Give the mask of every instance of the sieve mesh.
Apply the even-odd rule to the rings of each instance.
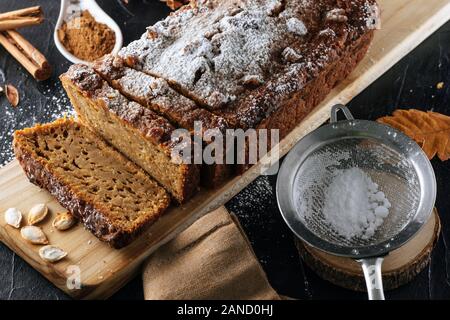
[[[330,142],[314,150],[303,162],[295,176],[293,192],[294,204],[299,218],[306,227],[319,238],[343,247],[361,247],[378,244],[394,237],[413,219],[420,201],[420,188],[419,179],[412,163],[394,149],[383,144],[375,139],[364,137],[358,138],[344,138]],[[371,177],[371,179],[379,185],[379,190],[385,193],[392,206],[389,210],[389,214],[384,220],[373,236],[367,239],[362,237],[354,237],[350,239],[340,236],[326,220],[323,214],[324,201],[326,191],[338,171],[358,167]],[[342,190],[342,197],[346,197],[351,190]]]

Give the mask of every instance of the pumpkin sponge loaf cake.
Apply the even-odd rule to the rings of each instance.
[[[212,113],[205,109],[200,107],[193,101],[187,98],[171,88],[167,81],[127,67],[121,59],[112,55],[108,55],[96,61],[92,66],[95,71],[113,87],[129,98],[165,117],[176,126],[192,131],[194,130],[194,122],[198,122],[202,124],[202,130],[214,129],[218,129],[223,132],[230,126],[225,119]]]
[[[204,133],[208,130],[218,130],[223,133],[230,127],[226,120],[197,105],[195,102],[187,98],[176,91],[163,79],[151,76],[147,74],[133,69],[126,66],[120,58],[110,55],[108,55],[92,64],[93,69],[115,89],[131,100],[134,101],[168,119],[171,123],[180,128],[185,129],[193,133],[196,125],[201,124],[201,131],[204,145],[208,145],[211,141],[207,139]],[[233,168],[223,163],[219,164],[215,163],[210,165],[203,164],[201,172],[202,185],[208,187],[216,187],[222,184],[231,174]]]
[[[154,181],[142,170],[104,142],[88,128],[72,120],[63,119],[52,123],[16,131],[14,138],[14,149],[16,156],[30,181],[39,186],[48,190],[61,204],[82,221],[86,228],[101,240],[107,242],[115,248],[120,248],[128,244],[139,234],[162,214],[170,204],[170,198],[167,192]]]
[[[346,78],[366,52],[373,36],[373,30],[377,27],[379,10],[374,0],[192,0],[190,5],[183,7],[163,20],[149,27],[141,37],[120,50],[118,54],[129,67],[164,79],[180,92],[189,97],[215,114],[225,118],[232,126],[244,129],[261,127],[279,129],[287,133],[306,116],[330,91],[340,81]]]
[[[179,203],[183,203],[197,191],[200,178],[200,166],[176,162],[172,157],[172,150],[180,140],[172,140],[172,134],[175,128],[169,121],[147,108],[135,102],[130,101],[118,91],[114,89],[91,68],[82,64],[77,64],[70,67],[68,71],[61,76],[62,83],[81,121],[95,131],[109,143],[142,168],[170,192],[174,199]]]

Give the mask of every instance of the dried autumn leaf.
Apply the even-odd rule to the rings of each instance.
[[[9,84],[8,83],[5,87],[5,94],[9,102],[13,107],[17,107],[17,106],[19,103],[19,95],[18,91],[13,85]]]
[[[377,121],[388,125],[401,131],[417,142],[422,148],[430,160],[437,155],[441,161],[447,161],[450,157],[450,117],[436,112],[428,111],[426,112],[414,109],[408,110],[398,110],[394,111],[393,115],[380,118]]]

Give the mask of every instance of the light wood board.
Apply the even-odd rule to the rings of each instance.
[[[449,19],[450,15],[450,0],[379,0],[382,13],[382,28],[376,32],[375,38],[367,56],[353,73],[342,83],[297,127],[280,143],[280,152],[276,155],[269,154],[243,175],[232,179],[221,188],[210,191],[203,190],[187,204],[179,208],[173,208],[142,236],[129,246],[121,250],[115,250],[102,243],[80,226],[64,233],[53,231],[51,227],[51,219],[45,220],[42,226],[52,244],[58,245],[69,252],[67,259],[55,264],[44,263],[38,256],[38,247],[25,243],[21,238],[18,230],[5,226],[4,219],[0,217],[0,240],[13,250],[57,286],[75,298],[105,298],[111,295],[135,275],[139,270],[141,263],[154,251],[187,227],[201,216],[223,204],[246,186],[260,174],[263,164],[285,154],[304,136],[328,119],[331,106],[337,103],[347,103],[356,95],[367,87],[393,65]],[[33,204],[44,202],[49,205],[53,216],[62,209],[50,195],[29,183],[17,162],[14,161],[0,170],[0,213],[10,207],[16,207],[26,213]],[[81,289],[70,290],[66,284],[67,270],[73,271],[76,265],[81,273]]]

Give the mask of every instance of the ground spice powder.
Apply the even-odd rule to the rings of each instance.
[[[93,61],[109,53],[113,50],[115,43],[115,34],[107,25],[97,22],[90,13],[89,11],[85,10],[78,16],[72,18],[68,21],[63,23],[62,27],[58,31],[58,35],[61,42],[67,50],[75,56],[86,61]]]

